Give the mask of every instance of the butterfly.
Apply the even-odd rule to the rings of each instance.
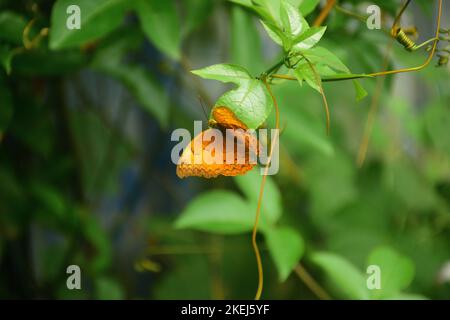
[[[251,161],[259,152],[259,143],[256,137],[252,134],[247,132],[248,128],[243,122],[239,120],[233,112],[227,106],[216,106],[212,112],[212,118],[209,122],[210,128],[202,132],[195,137],[184,150],[178,162],[176,172],[179,178],[183,178],[191,176],[196,176],[206,178],[213,178],[220,175],[227,176],[233,176],[242,175],[248,172],[256,165],[256,161]],[[215,140],[211,139],[212,130],[218,129],[222,132],[223,140]],[[225,147],[231,143],[235,144],[233,148]],[[226,134],[227,130],[233,134],[230,135]],[[213,161],[218,158],[222,161]]]

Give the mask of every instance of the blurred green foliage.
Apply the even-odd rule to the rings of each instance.
[[[193,119],[205,119],[197,95],[211,107],[231,86],[200,78],[189,72],[195,68],[204,78],[233,82],[244,88],[297,44],[312,45],[307,54],[323,77],[344,73],[368,73],[381,70],[388,38],[382,31],[369,31],[364,24],[333,10],[323,28],[293,37],[293,8],[304,14],[300,24],[311,24],[321,11],[318,0],[233,0],[133,1],[119,0],[0,1],[0,298],[116,299],[131,298],[173,299],[223,298],[246,299],[253,297],[258,277],[250,240],[261,178],[259,168],[242,177],[205,180],[194,178],[178,180],[170,156],[170,130],[181,127],[191,129]],[[450,279],[443,277],[443,268],[450,259],[450,82],[448,69],[429,67],[421,72],[388,77],[383,85],[367,159],[362,169],[355,162],[372,98],[376,93],[376,79],[364,79],[355,84],[346,81],[323,83],[332,113],[331,136],[326,135],[320,94],[296,81],[277,81],[273,88],[281,110],[280,172],[267,180],[258,240],[261,245],[265,276],[264,299],[317,299],[304,280],[292,271],[300,262],[320,286],[334,298],[355,299],[443,299],[450,298]],[[433,34],[434,1],[417,1],[407,14],[428,34]],[[234,106],[252,127],[274,124],[271,100],[262,94],[262,112],[252,115],[241,105]],[[248,70],[249,79],[226,79],[205,73],[205,67],[232,63]],[[416,66],[426,58],[421,52],[410,53],[395,44],[390,54],[390,66]],[[82,269],[82,291],[66,289],[66,268],[75,263]],[[65,28],[69,3],[81,6],[81,30]],[[382,290],[369,290],[366,285],[368,265],[380,265]],[[308,68],[301,64],[295,76],[317,90],[317,84]],[[392,18],[400,4],[398,0],[374,1]],[[341,0],[339,5],[364,14],[359,1]],[[273,26],[283,25],[282,34]]]

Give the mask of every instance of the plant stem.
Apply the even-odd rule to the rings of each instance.
[[[283,59],[279,61],[274,65],[264,72],[262,73],[261,78],[264,76],[270,76],[274,73],[278,71],[280,67],[284,64],[284,59]]]
[[[306,270],[300,263],[295,267],[294,271],[298,276],[305,284],[319,299],[324,300],[331,300],[332,298],[314,279]]]

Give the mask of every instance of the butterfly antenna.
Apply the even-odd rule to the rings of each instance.
[[[208,118],[206,110],[205,103],[203,99],[200,95],[198,95],[198,99],[202,108],[206,121],[208,121],[209,118]]]

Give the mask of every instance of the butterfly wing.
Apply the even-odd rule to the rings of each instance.
[[[222,106],[216,106],[212,111],[212,115],[218,126],[228,129],[242,129],[247,130],[248,128],[243,122],[239,120],[236,116],[228,107]]]
[[[183,178],[191,176],[195,176],[207,178],[213,178],[220,175],[227,176],[233,176],[242,175],[246,173],[256,165],[256,161],[252,161],[251,155],[251,150],[256,150],[257,140],[253,135],[241,130],[233,131],[234,135],[224,137],[225,143],[216,140],[210,141],[205,136],[210,137],[211,129],[207,129],[196,136],[184,150],[177,166],[177,173],[178,177]],[[244,154],[238,152],[238,143],[245,143],[244,150]],[[230,143],[235,143],[234,148],[225,148]],[[232,161],[227,163],[227,159],[232,159]],[[239,156],[244,157],[238,161]],[[218,159],[221,161],[216,161]]]

